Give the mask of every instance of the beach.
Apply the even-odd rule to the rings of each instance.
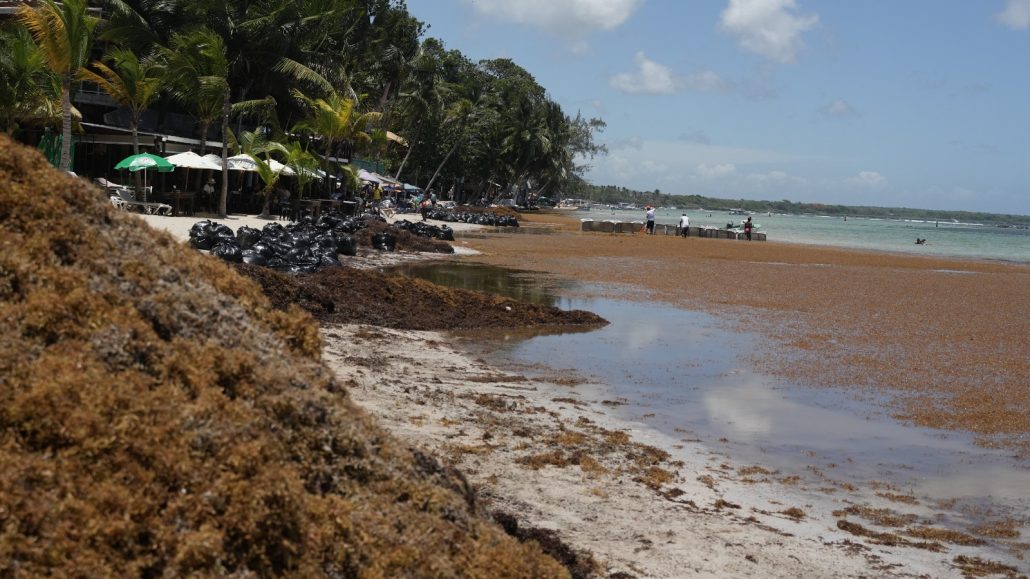
[[[671,436],[615,412],[622,403],[607,385],[566,370],[491,364],[476,354],[476,337],[356,325],[323,325],[324,358],[356,402],[405,443],[431,452],[462,471],[497,518],[511,515],[524,527],[556,536],[569,547],[577,564],[600,576],[679,577],[686,575],[757,576],[956,576],[993,569],[1013,577],[1024,566],[1023,520],[998,516],[980,530],[939,525],[945,506],[920,501],[901,488],[861,486],[822,471],[801,477],[734,456],[687,434]],[[1023,451],[1020,410],[1027,408],[1016,381],[1028,372],[1019,335],[1026,321],[1004,319],[1004,307],[1021,309],[1028,268],[987,262],[962,262],[778,244],[636,235],[581,234],[573,230],[577,222],[561,216],[535,215],[521,219],[528,234],[461,231],[456,244],[470,260],[588,282],[574,291],[719,313],[726,325],[756,331],[772,338],[754,364],[766,370],[825,387],[874,388],[892,393],[882,399],[902,420],[968,430],[982,435],[982,442]],[[992,393],[973,387],[954,371],[957,356],[992,385]],[[991,406],[987,420],[957,401],[972,399]],[[937,332],[935,348],[902,346]],[[933,389],[910,376],[934,371]],[[389,263],[440,256],[398,254]],[[1014,381],[1006,383],[996,364],[1001,360]],[[385,265],[373,254],[353,261]],[[970,312],[989,295],[991,307]]]

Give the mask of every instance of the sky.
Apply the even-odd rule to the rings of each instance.
[[[717,197],[1030,214],[1030,0],[407,0],[408,11],[429,25],[427,33],[474,60],[508,57],[527,70],[568,113],[604,119],[608,126],[597,138],[610,152],[589,162],[588,181],[646,190]]]

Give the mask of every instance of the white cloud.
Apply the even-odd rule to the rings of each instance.
[[[858,175],[850,179],[852,183],[863,186],[872,187],[878,187],[886,185],[887,181],[880,173],[873,171],[860,171]]]
[[[723,163],[714,165],[702,164],[698,165],[696,169],[698,175],[706,178],[710,178],[714,179],[726,177],[736,173],[736,167],[731,163]]]
[[[745,49],[782,63],[793,63],[797,53],[804,45],[800,37],[803,32],[814,27],[820,21],[817,14],[795,14],[797,5],[795,0],[730,0],[728,5],[721,15],[721,24],[722,28],[737,37],[739,45]]]
[[[1030,27],[1030,0],[1007,0],[1006,5],[1004,10],[996,14],[996,18],[1004,25],[1015,30],[1024,30]]]
[[[465,0],[477,13],[502,20],[535,26],[556,34],[582,36],[591,31],[598,30],[610,30],[616,28],[628,19],[637,8],[642,4],[643,0]]]
[[[610,77],[610,85],[617,90],[633,94],[670,94],[676,91],[676,83],[669,68],[656,62],[649,60],[642,51],[637,53],[634,59],[637,69],[632,73],[620,73]]]
[[[747,180],[751,182],[758,183],[803,183],[808,182],[804,178],[793,176],[781,170],[775,170],[767,173],[755,174],[751,174],[747,176]]]
[[[609,80],[610,86],[625,93],[634,94],[670,94],[681,91],[711,92],[725,90],[730,86],[717,73],[710,71],[704,71],[688,75],[675,75],[670,68],[647,58],[643,51],[635,53],[634,62],[637,68],[633,71],[615,74]]]
[[[860,113],[849,103],[843,99],[837,99],[824,106],[820,109],[823,114],[828,117],[839,118],[848,118],[860,116]]]

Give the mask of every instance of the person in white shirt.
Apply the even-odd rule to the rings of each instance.
[[[683,213],[680,219],[679,223],[680,233],[683,237],[687,237],[689,229],[689,218],[686,213]]]
[[[647,233],[653,235],[655,231],[655,209],[651,206],[646,206],[646,229]]]

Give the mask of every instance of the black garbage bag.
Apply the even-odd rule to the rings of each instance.
[[[242,250],[242,261],[248,264],[265,267],[269,265],[269,259],[261,253],[253,249]]]
[[[261,240],[262,236],[262,231],[257,229],[246,226],[241,226],[237,231],[236,238],[241,248],[245,250],[251,248]]]
[[[373,233],[372,240],[372,244],[375,249],[386,251],[394,251],[397,243],[397,239],[395,235],[387,232]]]
[[[239,246],[234,243],[220,243],[211,250],[212,254],[227,262],[239,263],[243,261],[242,251]]]
[[[335,253],[330,253],[326,252],[319,255],[318,263],[319,267],[329,267],[340,266],[342,265]]]
[[[275,255],[275,251],[273,249],[269,244],[262,240],[251,247],[250,250],[261,255],[267,259]]]
[[[356,238],[351,235],[345,234],[340,237],[338,248],[338,253],[349,256],[353,256],[357,255],[358,243]]]
[[[455,241],[453,230],[451,227],[445,225],[438,228],[438,232],[436,236],[438,239],[446,241]]]
[[[190,242],[191,246],[197,249],[204,250],[210,250],[213,245],[213,239],[206,235],[202,234],[196,237],[190,236]]]

